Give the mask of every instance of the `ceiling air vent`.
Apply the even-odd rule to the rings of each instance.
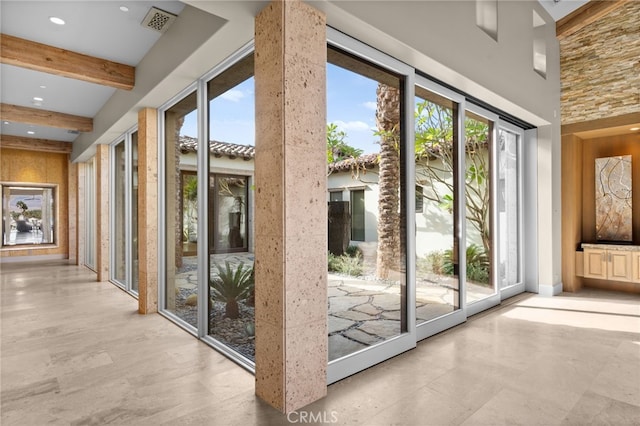
[[[157,8],[156,7],[152,7],[147,14],[143,20],[141,24],[143,27],[151,29],[159,32],[164,33],[176,18],[177,16],[173,14]]]

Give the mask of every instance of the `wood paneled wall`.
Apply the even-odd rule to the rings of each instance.
[[[51,184],[58,185],[55,197],[57,212],[56,219],[57,225],[55,229],[57,233],[55,246],[50,245],[13,247],[0,249],[0,257],[59,255],[68,256],[69,249],[68,245],[69,237],[69,203],[68,199],[69,155],[64,153],[40,152],[7,148],[1,148],[0,153],[0,179],[4,182],[17,182]]]

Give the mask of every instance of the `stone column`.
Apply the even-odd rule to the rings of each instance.
[[[96,146],[96,242],[96,263],[97,281],[107,281],[109,277],[110,246],[109,241],[109,145],[101,144]]]
[[[76,249],[77,255],[77,265],[85,265],[86,261],[86,220],[88,213],[86,210],[86,170],[87,168],[86,163],[77,163],[77,210],[76,208],[77,215],[77,245]]]
[[[78,164],[69,162],[68,169],[68,259],[71,264],[78,265],[78,212]]]
[[[283,412],[292,412],[326,395],[327,341],[327,258],[326,147],[326,24],[323,13],[300,1],[280,1],[273,1],[256,17],[255,28],[256,144],[255,242],[256,252],[256,395]]]
[[[158,306],[158,164],[157,109],[144,108],[139,111],[138,118],[138,219],[139,273],[139,314],[145,314],[157,312]]]

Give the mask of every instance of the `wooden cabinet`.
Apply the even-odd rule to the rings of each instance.
[[[606,259],[607,251],[602,249],[596,249],[584,248],[584,277],[588,278],[607,279],[607,261]]]
[[[628,282],[640,282],[640,251],[622,248],[608,249],[603,246],[597,247],[590,246],[584,248],[584,278],[590,278]]]

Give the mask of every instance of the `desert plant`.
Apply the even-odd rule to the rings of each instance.
[[[343,255],[337,256],[329,252],[328,255],[328,270],[331,271],[353,276],[361,276],[364,270],[362,263],[362,257],[359,255],[352,257],[348,255]]]
[[[485,284],[489,284],[489,276],[490,262],[487,254],[483,247],[476,244],[470,244],[466,249],[466,256],[467,280]],[[450,275],[453,275],[454,271],[453,258],[453,251],[450,249],[444,251],[444,257],[442,269],[443,273]]]
[[[345,249],[345,254],[351,257],[362,257],[362,251],[358,246],[354,245],[350,245]]]
[[[244,262],[240,262],[235,268],[226,260],[224,267],[219,264],[214,264],[218,272],[218,276],[210,279],[210,287],[211,295],[215,301],[226,302],[225,312],[225,316],[229,318],[234,319],[239,317],[239,309],[238,302],[248,297],[254,285],[253,272],[253,268],[244,268]]]

